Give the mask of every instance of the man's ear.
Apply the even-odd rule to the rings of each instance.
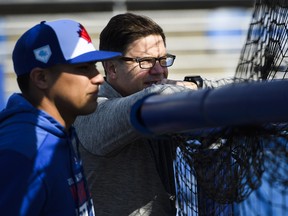
[[[115,62],[113,61],[108,61],[110,60],[103,62],[103,66],[105,70],[106,74],[106,76],[110,78],[115,79],[117,74],[116,75],[116,71]]]
[[[30,77],[31,81],[35,84],[34,85],[41,89],[46,89],[48,86],[47,74],[47,70],[37,67],[38,68],[33,68],[30,73]]]

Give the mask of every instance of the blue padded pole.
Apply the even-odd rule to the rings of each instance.
[[[259,82],[239,83],[225,86],[213,89],[205,89],[194,91],[177,93],[170,95],[150,95],[134,104],[131,111],[131,122],[138,131],[148,134],[160,134],[170,132],[183,132],[195,129],[199,129],[213,127],[232,126],[250,124],[259,124],[273,122],[288,122],[288,80],[280,80],[268,82]]]

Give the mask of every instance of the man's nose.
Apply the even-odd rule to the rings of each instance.
[[[160,64],[157,60],[155,64],[150,70],[150,73],[153,74],[160,74],[164,73],[164,69],[165,70]]]

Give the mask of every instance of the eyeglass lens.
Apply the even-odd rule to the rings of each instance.
[[[174,61],[174,57],[170,56],[166,56],[168,57],[152,58],[139,59],[139,64],[141,68],[146,69],[152,68],[155,65],[156,61],[157,60],[158,60],[161,66],[164,67],[168,67],[172,65]]]

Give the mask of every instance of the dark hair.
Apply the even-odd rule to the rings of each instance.
[[[134,14],[132,13],[126,13],[120,14],[112,17],[106,26],[102,31],[100,35],[100,42],[99,49],[102,50],[115,51],[125,53],[128,46],[134,41],[139,39],[153,34],[156,35],[160,35],[164,42],[165,47],[166,45],[166,40],[165,35],[162,28],[158,24],[148,17]]]
[[[17,77],[17,81],[19,88],[20,89],[22,93],[27,93],[29,89],[30,75],[30,73],[26,74],[24,74]]]

